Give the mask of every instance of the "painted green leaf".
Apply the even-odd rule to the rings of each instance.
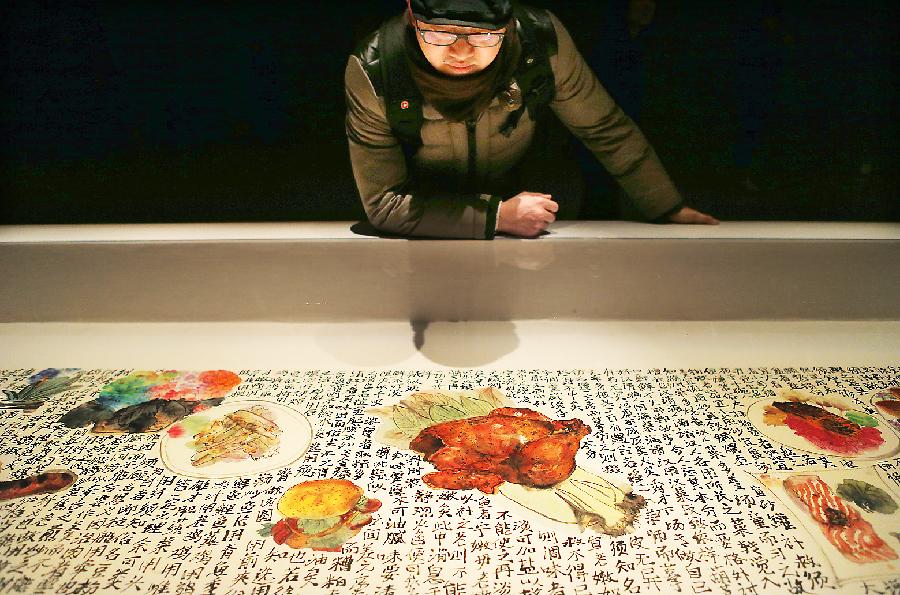
[[[271,535],[271,531],[275,524],[276,523],[264,523],[262,527],[256,532],[261,537],[267,537]]]
[[[298,526],[302,531],[308,535],[323,533],[341,522],[342,518],[341,516],[336,516],[323,519],[306,519],[298,520]]]
[[[429,408],[430,408],[433,403],[433,398],[428,393],[416,393],[401,402],[401,406],[405,407],[413,414],[422,418],[427,418]]]
[[[881,489],[867,482],[849,479],[846,479],[838,486],[837,491],[838,495],[853,502],[868,512],[876,512],[884,514],[891,514],[898,510],[898,505],[888,493]]]
[[[439,423],[447,421],[457,420],[468,416],[466,413],[458,408],[447,405],[433,405],[429,411],[430,417],[435,423]]]
[[[473,417],[487,415],[497,407],[512,406],[497,389],[486,388],[475,391],[458,392],[437,390],[416,392],[409,395],[397,405],[375,408],[368,411],[372,414],[386,419],[396,427],[398,433],[411,439],[424,429],[439,423]]]
[[[461,398],[462,407],[467,416],[481,416],[488,415],[494,408],[491,404],[480,399],[471,398],[464,394]]]
[[[862,427],[877,427],[878,423],[877,419],[865,413],[856,411],[849,411],[844,415],[848,420]]]
[[[342,526],[335,531],[319,537],[309,537],[305,547],[316,549],[329,549],[340,548],[343,544],[359,532],[346,526]]]
[[[407,435],[414,436],[425,426],[423,418],[419,416],[407,407],[401,406],[397,406],[394,410],[393,419],[394,423],[400,431]]]

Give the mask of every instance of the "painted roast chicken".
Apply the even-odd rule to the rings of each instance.
[[[575,469],[575,456],[582,438],[590,433],[590,427],[578,419],[554,420],[536,411],[525,408],[497,408],[487,415],[440,423],[422,430],[410,443],[410,448],[422,455],[439,470],[424,476],[423,481],[431,487],[449,489],[477,489],[485,493],[494,493],[499,485],[506,481],[532,487],[550,487],[568,478]]]

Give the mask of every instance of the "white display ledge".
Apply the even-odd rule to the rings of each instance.
[[[900,362],[900,322],[588,322],[521,321],[414,324],[398,322],[322,323],[303,324],[281,323],[95,323],[0,324],[0,363],[4,369],[42,369],[48,366],[117,369],[242,369],[413,370],[473,368],[482,369],[679,369],[698,368],[899,366]]]
[[[3,228],[0,234],[0,322],[203,322],[270,321],[293,322],[594,320],[900,320],[900,225],[828,223],[728,223],[718,226],[653,225],[618,222],[559,223],[552,233],[536,241],[507,238],[496,241],[412,241],[354,235],[347,223],[244,225],[83,226]]]
[[[0,243],[129,242],[249,241],[324,240],[367,239],[365,235],[353,233],[354,222],[284,222],[279,223],[129,224],[0,226]],[[617,221],[562,221],[552,224],[550,233],[538,239],[741,239],[826,240],[900,240],[900,224],[885,223],[809,222],[723,222],[718,226],[692,225],[663,225]],[[500,236],[501,241],[514,239]]]

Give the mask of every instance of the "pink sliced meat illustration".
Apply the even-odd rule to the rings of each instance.
[[[858,511],[832,492],[825,482],[815,475],[798,475],[784,481],[784,489],[805,507],[813,519],[817,522],[828,541],[843,555],[849,560],[860,564],[879,562],[898,559],[898,554],[876,534],[870,523],[863,519]]]

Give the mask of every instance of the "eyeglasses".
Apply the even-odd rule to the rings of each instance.
[[[422,29],[416,26],[417,31],[425,43],[437,46],[449,46],[454,44],[459,38],[463,38],[471,46],[480,48],[493,47],[499,44],[505,35],[505,33],[497,33],[493,32],[483,33],[478,33],[458,34],[440,31]]]

